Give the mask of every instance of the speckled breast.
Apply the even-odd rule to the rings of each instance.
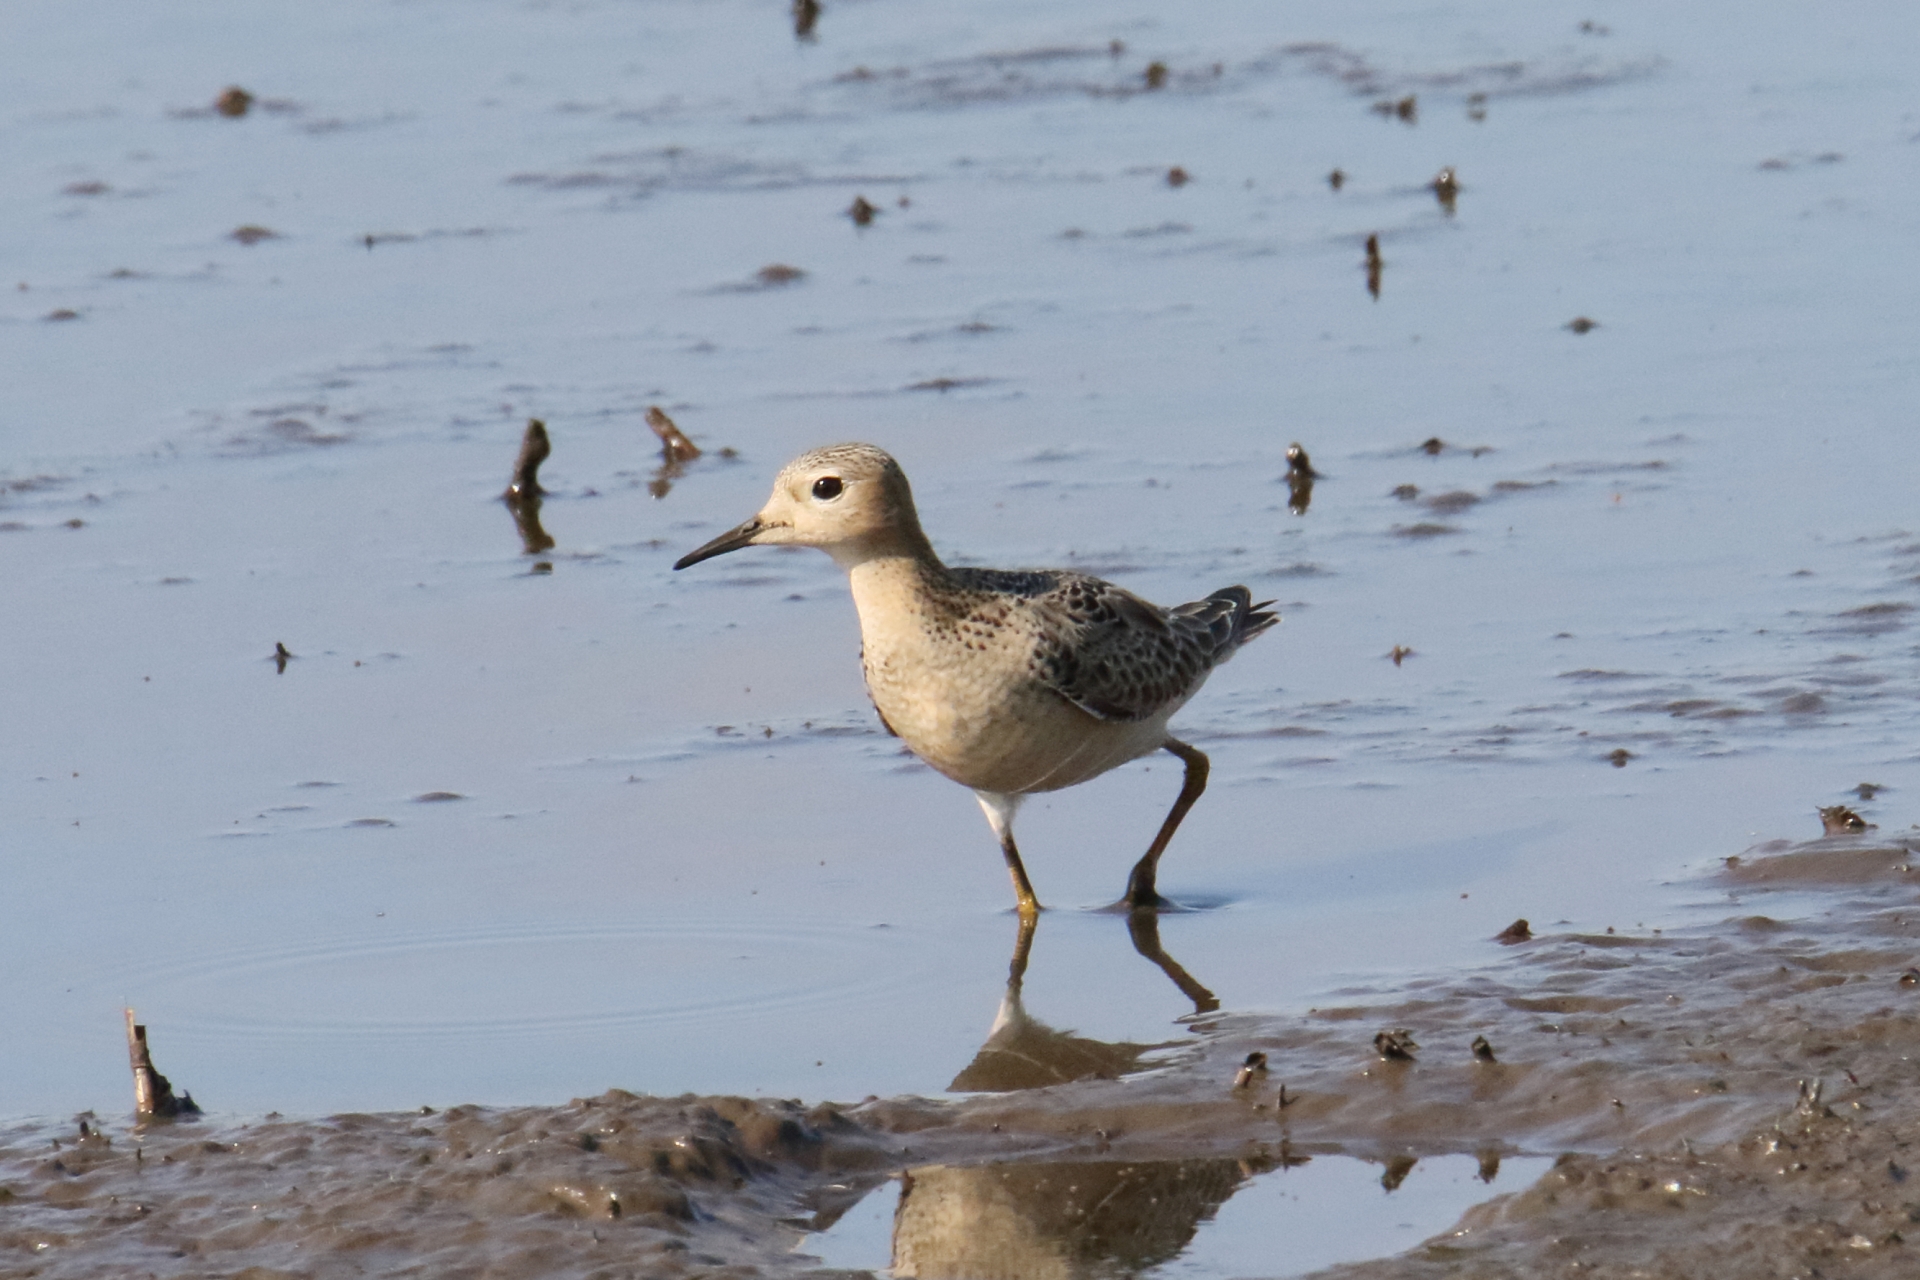
[[[1042,685],[1024,679],[996,688],[982,687],[985,682],[949,673],[947,679],[928,680],[922,664],[900,661],[901,654],[870,654],[865,665],[869,691],[881,715],[916,755],[949,778],[975,789],[1008,793],[1050,791],[1077,784],[1157,748],[1165,737],[1164,717],[1151,722],[1108,722],[1091,716]]]
[[[1016,621],[1009,626],[961,634],[924,608],[901,608],[898,597],[889,600],[856,590],[863,630],[863,663],[869,692],[882,717],[916,755],[949,778],[975,789],[1008,793],[1050,791],[1077,784],[1159,747],[1165,739],[1165,714],[1139,722],[1103,721],[1073,705],[1038,679],[1032,670],[1033,637]]]

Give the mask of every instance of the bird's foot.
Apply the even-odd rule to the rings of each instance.
[[[1174,908],[1174,904],[1160,895],[1157,891],[1154,863],[1156,859],[1151,854],[1132,869],[1125,895],[1116,906],[1131,912],[1156,912]]]
[[[1190,908],[1154,892],[1149,895],[1136,895],[1131,891],[1120,899],[1096,910],[1104,914],[1123,915],[1152,915],[1184,912]]]

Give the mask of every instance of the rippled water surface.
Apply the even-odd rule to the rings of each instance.
[[[845,1098],[947,1089],[995,1029],[1015,932],[1004,868],[970,795],[903,756],[866,704],[845,582],[823,555],[752,550],[675,576],[673,558],[753,512],[781,462],[811,444],[869,438],[903,459],[936,546],[959,563],[1076,564],[1168,604],[1238,580],[1278,600],[1285,622],[1221,671],[1177,723],[1213,757],[1213,783],[1164,862],[1164,954],[1230,1011],[1304,1011],[1338,988],[1479,962],[1516,915],[1593,932],[1687,918],[1668,882],[1759,837],[1815,833],[1814,806],[1845,801],[1897,828],[1920,781],[1920,466],[1912,441],[1920,135],[1908,7],[1213,4],[1202,9],[832,2],[807,41],[777,3],[374,3],[85,8],[27,0],[12,7],[0,192],[0,357],[9,394],[0,425],[0,870],[0,1113],[125,1109],[119,1007],[137,1006],[166,1073],[227,1114],[555,1101],[612,1087]],[[1172,764],[1153,759],[1027,807],[1020,836],[1048,914],[1034,943],[1025,1006],[1089,1039],[1176,1054],[1197,1003],[1098,906],[1112,899],[1178,785]],[[544,552],[530,556],[499,496],[528,416],[550,427]],[[659,404],[708,454],[666,475],[643,413]],[[1304,507],[1284,480],[1295,440],[1322,474]],[[257,95],[242,119],[210,109],[233,82]],[[1458,177],[1451,211],[1428,185],[1445,165]]]

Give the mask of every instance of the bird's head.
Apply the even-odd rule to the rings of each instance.
[[[877,555],[916,552],[925,546],[906,476],[894,458],[875,446],[855,442],[813,450],[791,461],[776,477],[770,498],[755,516],[679,559],[673,567],[678,570],[724,553],[755,545],[798,545],[822,548],[847,568]]]

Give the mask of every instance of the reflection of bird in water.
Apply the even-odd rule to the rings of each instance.
[[[900,1200],[894,1216],[891,1275],[899,1277],[1014,1280],[1109,1280],[1140,1275],[1177,1258],[1193,1239],[1199,1227],[1252,1176],[1275,1167],[1277,1160],[1257,1156],[1241,1159],[1047,1161],[916,1168],[903,1175]]]
[[[1038,918],[1026,913],[1021,919],[1005,992],[988,1038],[975,1057],[947,1086],[950,1092],[1006,1092],[1043,1087],[1088,1078],[1113,1079],[1135,1069],[1142,1055],[1159,1046],[1097,1041],[1053,1029],[1033,1019],[1026,1011],[1021,996]],[[1130,915],[1130,931],[1136,951],[1159,966],[1194,1004],[1196,1014],[1217,1011],[1220,1001],[1166,953],[1159,942],[1157,915],[1139,911]]]
[[[923,1166],[904,1171],[893,1230],[891,1274],[898,1277],[949,1278],[1013,1277],[1069,1280],[1134,1276],[1171,1261],[1189,1246],[1199,1226],[1255,1174],[1309,1163],[1283,1139],[1275,1152],[1262,1143],[1244,1157],[1144,1161],[1111,1159],[1006,1162],[971,1166]],[[1133,1069],[1152,1046],[1102,1043],[1055,1031],[1029,1019],[1020,1005],[1020,988],[1033,935],[1034,918],[1024,916],[1004,1002],[993,1032],[978,1056],[948,1087],[953,1091],[1000,1092],[1049,1086],[1089,1077],[1109,1078]],[[1161,951],[1153,913],[1135,913],[1134,943],[1141,953],[1162,966],[1203,1013],[1218,1008],[1218,1001]]]
[[[1166,733],[1167,720],[1198,690],[1213,668],[1278,620],[1239,585],[1167,610],[1101,580],[1071,571],[1006,571],[945,566],[920,528],[906,476],[894,459],[872,445],[848,444],[808,452],[783,469],[760,513],[677,561],[675,569],[751,545],[792,544],[820,547],[848,572],[861,623],[866,684],[886,727],[932,767],[975,791],[1001,844],[1024,915],[1040,909],[1013,839],[1012,818],[1024,796],[1072,786],[1160,748],[1170,751],[1185,763],[1184,785],[1151,845],[1132,871],[1124,902],[1135,910],[1163,905],[1155,887],[1158,860],[1186,813],[1205,788],[1210,763],[1203,753]]]
[[[1198,1228],[1253,1175],[1307,1163],[1283,1139],[1276,1153],[1261,1142],[1246,1157],[1148,1161],[1111,1159],[1006,1162],[967,1166],[922,1166],[904,1170],[894,1219],[891,1275],[929,1278],[1015,1277],[1069,1280],[1134,1276],[1172,1260],[1190,1245]],[[992,1032],[972,1062],[948,1086],[953,1092],[1012,1092],[1091,1078],[1111,1079],[1137,1069],[1143,1056],[1159,1046],[1098,1041],[1049,1028],[1027,1015],[1020,997],[1039,920],[1023,913],[1003,998]],[[1161,968],[1202,1013],[1218,1009],[1219,1001],[1166,954],[1159,941],[1157,914],[1137,911],[1128,920],[1135,950]]]

